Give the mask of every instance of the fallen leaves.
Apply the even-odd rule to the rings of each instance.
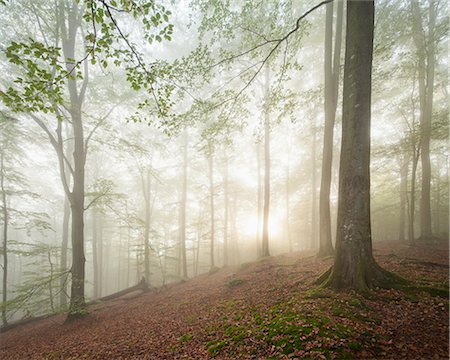
[[[329,267],[331,259],[325,261],[312,258],[300,258],[302,254],[267,259],[237,268],[222,269],[210,275],[206,274],[182,283],[122,301],[107,302],[85,318],[63,326],[64,317],[60,315],[15,328],[1,335],[0,359],[69,359],[204,359],[214,357],[218,359],[248,358],[299,359],[310,358],[319,359],[334,358],[383,359],[448,358],[448,300],[425,291],[378,290],[374,298],[366,299],[354,293],[336,293],[310,285],[315,278]],[[448,281],[448,250],[429,246],[408,247],[403,244],[375,244],[377,261],[384,267],[418,283],[422,286],[444,288]]]

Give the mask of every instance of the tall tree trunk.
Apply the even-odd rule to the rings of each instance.
[[[430,240],[432,237],[431,214],[431,173],[430,150],[431,128],[434,83],[435,63],[435,41],[434,36],[436,17],[436,6],[434,0],[429,1],[428,35],[423,28],[423,22],[420,8],[420,4],[417,0],[412,0],[411,3],[413,19],[413,38],[416,46],[418,59],[418,74],[420,106],[420,130],[421,163],[422,173],[420,211],[420,228],[422,240]]]
[[[151,185],[151,172],[150,167],[147,171],[146,176],[145,183],[143,191],[144,192],[145,208],[145,213],[144,236],[144,274],[145,280],[149,285],[150,279],[150,250],[149,246],[150,236],[150,217]]]
[[[270,194],[270,130],[269,105],[269,91],[270,71],[268,67],[266,67],[265,78],[265,88],[266,86],[265,94],[266,100],[265,98],[266,105],[264,111],[264,181],[264,196],[263,219],[262,242],[262,252],[261,256],[266,257],[270,256],[269,247],[269,228]]]
[[[211,221],[210,236],[211,240],[210,245],[210,263],[211,269],[215,268],[214,254],[215,248],[215,227],[214,204],[214,194],[213,159],[213,150],[212,145],[209,141],[208,146],[208,160],[209,176],[210,198],[210,217]]]
[[[310,247],[313,251],[317,246],[317,185],[317,176],[316,167],[317,137],[317,133],[316,122],[314,118],[312,129],[312,143],[311,166],[311,219],[311,245]],[[325,254],[322,255],[325,256]]]
[[[72,251],[73,257],[71,274],[72,272],[71,296],[69,314],[69,318],[80,315],[85,306],[85,266],[84,243],[84,232],[85,172],[85,160],[84,137],[81,116],[81,106],[73,106],[71,110],[71,115],[74,131],[74,165],[73,188],[71,196],[72,231]]]
[[[435,213],[434,220],[435,218],[434,225],[434,232],[438,237],[440,234],[440,209],[441,197],[440,184],[440,180],[439,175],[437,178],[436,176],[435,195]]]
[[[68,244],[69,238],[69,233],[70,211],[70,204],[69,199],[65,195],[64,202],[62,233],[61,254],[60,267],[60,271],[63,272],[67,271],[68,264],[67,263]],[[61,309],[67,307],[67,276],[60,276],[60,288],[59,301]]]
[[[92,239],[93,261],[93,285],[94,289],[93,293],[94,299],[99,298],[99,282],[98,259],[98,231],[97,216],[98,218],[97,211],[98,211],[95,207],[92,212]]]
[[[225,157],[224,180],[224,250],[223,248],[224,254],[224,266],[228,266],[229,262],[229,257],[228,259],[229,254],[228,233],[228,218],[229,206],[228,181],[229,183],[228,176],[228,160],[226,150],[225,152]]]
[[[326,9],[325,48],[324,64],[325,80],[325,119],[321,181],[319,207],[320,226],[319,256],[330,256],[333,252],[331,226],[330,203],[330,194],[332,175],[333,143],[333,136],[337,104],[339,84],[340,61],[343,21],[343,1],[339,1],[337,7],[337,13],[336,30],[334,50],[334,60],[333,57],[332,38],[333,28],[333,3],[327,3]]]
[[[257,259],[261,257],[262,235],[262,228],[263,206],[262,195],[261,172],[261,154],[260,141],[258,140],[256,144],[257,169],[257,218],[256,241],[256,255]]]
[[[73,135],[73,187],[71,193],[65,185],[66,194],[69,198],[70,202],[72,218],[71,234],[72,238],[72,263],[71,272],[72,278],[70,303],[67,321],[84,314],[85,304],[85,265],[84,242],[84,222],[85,200],[85,172],[86,152],[82,116],[82,105],[84,101],[85,92],[88,80],[88,65],[85,61],[84,81],[80,89],[78,89],[76,77],[68,79],[68,90],[70,101],[70,106],[69,111],[72,123]],[[79,12],[78,3],[72,2],[67,8],[62,5],[60,9],[62,15],[67,11],[67,21],[60,21],[62,40],[62,46],[66,67],[69,72],[73,71],[75,65],[73,61],[76,58],[75,53],[77,32],[81,24],[81,20]],[[64,161],[60,161],[60,166],[63,182],[66,183],[64,168]]]
[[[9,218],[7,206],[6,194],[5,181],[5,176],[4,151],[5,150],[1,149],[0,154],[0,183],[2,194],[2,201],[3,233],[2,252],[3,258],[3,262],[2,295],[2,321],[3,325],[7,325],[7,308],[6,304],[7,300],[7,288],[8,266],[8,249],[7,245],[8,241],[8,224]]]
[[[233,193],[233,198],[231,210],[231,226],[232,252],[233,265],[240,264],[239,241],[238,236],[237,223],[236,225],[237,215],[237,201],[238,197],[235,189]]]
[[[102,297],[103,293],[103,262],[104,257],[103,250],[104,250],[103,243],[103,215],[100,211],[97,215],[97,237],[98,235],[97,242],[97,248],[98,256],[97,260],[98,264],[98,284],[97,289],[99,298],[100,297]]]
[[[288,136],[288,141],[287,158],[285,178],[285,202],[286,222],[285,226],[286,230],[286,237],[288,244],[289,248],[289,252],[293,252],[293,247],[292,243],[290,227],[290,155],[291,147],[289,133]]]
[[[415,210],[416,188],[416,181],[417,167],[420,154],[420,148],[413,145],[413,155],[411,175],[411,188],[410,192],[409,211],[408,235],[409,244],[413,244],[415,241],[415,231],[414,227],[415,221]]]
[[[183,164],[182,187],[180,203],[180,225],[179,223],[180,231],[181,260],[182,276],[184,280],[188,278],[187,268],[186,249],[186,213],[187,191],[188,164],[188,132],[186,127],[183,134]]]
[[[400,171],[400,208],[399,231],[399,241],[405,241],[405,235],[406,213],[406,202],[407,192],[408,184],[407,186],[408,170],[408,164],[409,162],[407,158],[403,158],[402,161]]]
[[[343,103],[342,136],[340,163],[338,218],[335,261],[333,267],[322,276],[318,281],[324,281],[324,285],[337,289],[350,288],[364,293],[374,286],[386,286],[393,276],[378,265],[373,257],[372,250],[370,211],[370,143],[371,79],[373,44],[374,16],[374,1],[347,1],[347,27]]]

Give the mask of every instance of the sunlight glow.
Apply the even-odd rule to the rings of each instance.
[[[245,220],[243,228],[246,236],[256,236],[258,228],[258,218],[255,214],[251,216],[248,216]],[[283,230],[281,224],[280,218],[275,214],[269,217],[269,236],[274,237],[278,237],[282,235]],[[262,229],[262,219],[260,225]]]

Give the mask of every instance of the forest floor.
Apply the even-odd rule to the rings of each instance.
[[[184,282],[142,294],[129,294],[121,298],[91,305],[89,315],[72,323],[64,324],[64,315],[57,315],[14,328],[1,334],[0,359],[205,359],[209,358],[226,359],[342,358],[371,359],[447,359],[449,354],[448,244],[411,246],[401,243],[377,243],[374,250],[377,261],[384,267],[414,282],[423,290],[377,290],[370,299],[353,293],[334,293],[310,284],[332,264],[332,258],[318,260],[304,253],[272,257],[257,262],[222,269],[213,274],[205,274]],[[444,294],[425,291],[426,287],[445,289]]]

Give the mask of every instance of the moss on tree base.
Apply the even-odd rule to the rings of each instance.
[[[66,324],[82,318],[88,315],[89,315],[89,311],[87,310],[85,306],[84,307],[80,307],[75,310],[70,311],[67,316],[64,323]]]
[[[335,271],[335,266],[331,267],[313,283],[322,287],[338,291],[349,289],[350,290],[354,290],[366,296],[371,296],[371,290],[375,288],[383,288],[387,289],[398,288],[406,286],[410,283],[407,280],[397,275],[382,268],[374,261],[372,261],[368,264],[360,260],[353,271],[342,274],[338,271]]]

